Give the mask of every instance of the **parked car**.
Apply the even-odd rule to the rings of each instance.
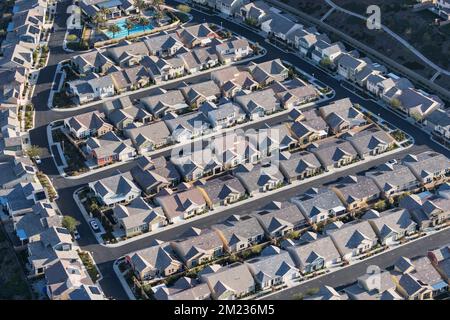
[[[80,235],[78,231],[76,229],[73,233],[73,236],[75,240],[79,240],[80,239]]]
[[[36,164],[41,164],[41,160],[39,156],[35,156],[37,157],[34,157],[34,160]]]
[[[90,220],[90,224],[93,230],[97,232],[97,231],[101,230],[100,229],[96,221],[92,220],[91,222]]]

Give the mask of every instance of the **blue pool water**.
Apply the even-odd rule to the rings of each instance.
[[[107,37],[111,39],[123,38],[124,37],[145,31],[148,31],[153,29],[154,27],[150,24],[146,26],[145,27],[138,24],[134,25],[133,29],[129,30],[127,30],[126,25],[126,19],[121,19],[123,20],[118,20],[115,24],[121,29],[120,31],[115,33],[115,34],[109,31],[104,32]]]

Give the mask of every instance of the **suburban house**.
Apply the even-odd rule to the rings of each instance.
[[[335,101],[328,105],[319,108],[320,113],[327,123],[333,133],[336,134],[355,127],[360,126],[366,123],[366,120],[363,114],[357,109],[353,105],[349,98],[345,98],[340,100]]]
[[[327,189],[317,190],[317,193],[307,193],[300,197],[296,197],[292,199],[292,202],[296,204],[300,209],[303,214],[310,224],[316,224],[325,221],[330,218],[342,215],[346,212],[346,208],[341,201],[334,191]]]
[[[291,126],[291,130],[295,136],[298,140],[301,146],[305,146],[314,141],[322,139],[328,136],[329,128],[327,124],[315,109],[310,110],[301,112],[301,116],[295,108],[290,113],[291,117],[295,113],[297,114],[296,118]]]
[[[243,4],[243,0],[216,0],[215,7],[218,10],[222,13],[226,15],[233,16],[236,14],[242,5]]]
[[[350,137],[346,138],[353,146],[362,160],[369,156],[376,156],[384,152],[391,150],[397,144],[395,140],[391,135],[375,126],[371,126],[371,127],[353,134],[349,130],[348,134]]]
[[[434,95],[431,95],[421,90],[416,89],[412,88],[407,88],[403,90],[402,89],[400,94],[393,98],[397,98],[400,103],[400,109],[407,113],[408,115],[420,120],[424,118],[428,115],[433,111],[439,108],[443,107],[444,103],[440,98]]]
[[[215,49],[219,57],[219,60],[223,63],[229,63],[241,60],[251,55],[253,52],[248,41],[248,40],[235,37],[215,46]],[[238,0],[230,0],[233,1],[240,1]]]
[[[297,206],[293,203],[285,202],[287,203],[282,203],[280,207],[276,207],[272,209],[268,210],[267,209],[253,215],[260,223],[269,238],[277,238],[285,236],[291,232],[297,230],[303,229],[307,227],[307,222]]]
[[[184,27],[176,31],[179,37],[185,46],[189,48],[192,48],[196,46],[204,46],[210,44],[211,40],[217,37],[217,34],[209,27],[207,23],[199,24],[187,27]]]
[[[326,236],[306,244],[288,247],[287,250],[291,253],[296,265],[302,274],[307,274],[337,265],[341,262],[341,257],[333,242],[330,237]]]
[[[167,224],[165,216],[160,207],[156,208],[152,208],[142,197],[136,197],[128,205],[118,204],[113,208],[113,216],[123,229],[125,233],[125,237],[131,237],[146,232],[155,230],[164,226]]]
[[[195,188],[191,188],[177,193],[167,195],[157,196],[154,201],[162,207],[167,218],[170,223],[175,223],[179,221],[185,220],[197,214],[200,214],[207,210],[207,204],[205,199],[202,193],[199,189]]]
[[[202,277],[202,281],[207,283],[212,293],[213,298],[217,300],[235,300],[249,294],[254,293],[256,284],[253,277],[246,264],[233,264],[216,271],[218,272],[207,274]]]
[[[330,233],[330,236],[343,259],[349,261],[373,249],[377,245],[378,241],[377,237],[369,222],[367,221],[360,222],[346,224],[341,228]]]
[[[439,109],[435,109],[426,117],[423,123],[436,135],[441,138],[442,138],[446,141],[450,141],[450,112],[447,110]]]
[[[134,272],[140,280],[147,281],[162,277],[167,277],[175,273],[182,271],[183,265],[181,261],[179,261],[169,243],[159,243],[152,246],[132,253],[126,256],[126,260],[131,266]]]
[[[149,50],[144,41],[138,41],[130,43],[127,41],[123,41],[118,44],[114,46],[110,47],[105,50],[105,54],[118,65],[121,67],[129,67],[139,65],[139,64],[143,57],[148,56]]]
[[[186,102],[184,97],[181,91],[177,90],[170,90],[168,91],[164,91],[158,94],[153,95],[141,98],[140,103],[156,118],[160,118],[169,112],[180,113],[184,112],[190,107]]]
[[[230,127],[238,123],[243,123],[246,119],[246,113],[236,104],[232,102],[228,102],[224,104],[217,105],[212,102],[206,101],[200,106],[199,110],[206,116],[207,116],[212,126],[215,130],[219,130],[225,128]]]
[[[232,203],[236,202],[240,200],[245,196],[246,192],[244,187],[239,180],[235,177],[231,175],[225,175],[219,177],[208,180],[205,183],[200,180],[197,186],[204,194],[205,198],[208,202],[208,206],[213,209],[219,206],[225,206]]]
[[[314,49],[311,53],[311,59],[317,63],[323,63],[328,60],[331,65],[329,66],[335,66],[339,57],[345,52],[345,47],[340,42],[332,44],[329,43],[324,40],[318,40],[314,45]]]
[[[419,188],[420,184],[416,177],[407,166],[400,164],[396,164],[386,163],[379,166],[374,170],[366,172],[365,176],[372,178],[378,186],[382,192],[383,197],[388,198],[395,196],[408,191],[413,191]]]
[[[151,159],[144,155],[137,160],[137,165],[130,170],[130,172],[134,180],[147,195],[156,194],[165,188],[173,188],[181,182],[181,177],[174,165],[171,161],[167,161],[163,156]]]
[[[176,253],[180,257],[187,268],[191,268],[200,265],[213,259],[222,256],[224,252],[222,240],[215,231],[208,229],[203,229],[196,235],[183,240],[179,240],[171,242],[171,245]]]
[[[94,51],[81,54],[74,57],[70,60],[71,65],[75,72],[81,75],[86,75],[92,73],[105,74],[114,67],[114,62],[112,61],[102,53],[98,50],[94,50]]]
[[[302,151],[304,152],[289,153],[288,158],[284,159],[280,159],[279,164],[280,170],[283,174],[286,180],[290,183],[298,180],[302,180],[320,173],[322,169],[321,165],[319,161],[314,154],[308,152]]]
[[[448,176],[450,172],[450,161],[447,157],[442,154],[431,151],[426,151],[419,154],[410,154],[406,156],[402,159],[402,163],[408,167],[416,177],[423,185],[437,184],[448,181],[449,177]]]
[[[413,219],[418,225],[421,230],[439,225],[448,220],[450,216],[450,198],[442,196],[440,193],[436,194],[430,194],[426,192],[418,195],[416,194],[409,195],[400,200],[399,206],[410,211]]]
[[[335,138],[331,138],[326,140],[313,143],[308,149],[310,152],[314,153],[321,163],[323,167],[326,171],[330,171],[334,168],[339,168],[346,165],[350,164],[358,160],[359,155],[350,142],[343,140]]]
[[[273,287],[277,287],[293,282],[291,281],[300,277],[300,273],[288,251],[284,251],[279,253],[266,256],[265,255],[248,260],[246,263],[260,289],[265,290]]]
[[[174,115],[170,118],[164,121],[167,126],[171,132],[171,137],[174,141],[182,143],[190,140],[194,138],[202,135],[208,132],[211,126],[207,118],[203,113],[199,112],[193,112],[188,114],[178,115]]]
[[[218,55],[214,47],[202,47],[200,48],[196,48],[190,51],[184,52],[178,55],[178,58],[182,60],[184,64],[184,69],[187,74],[194,74],[202,70],[206,70],[214,67],[220,63]]]
[[[375,181],[369,178],[364,176],[359,176],[353,175],[342,178],[333,186],[333,190],[344,204],[349,212],[357,211],[365,208],[381,197],[381,192]]]
[[[217,102],[221,95],[220,89],[213,80],[208,81],[201,82],[190,85],[187,85],[181,88],[181,91],[184,96],[187,103],[191,106],[197,108],[202,104],[207,101],[212,102]]]
[[[321,286],[318,292],[315,294],[311,296],[303,298],[305,299],[303,300],[318,300],[316,301],[323,300],[348,300],[348,296],[344,293],[338,293],[333,287],[327,286]]]
[[[108,177],[104,178],[100,180],[89,183],[89,187],[94,193],[96,197],[102,205],[108,206],[112,206],[118,203],[128,203],[141,195],[141,190],[133,183],[131,175],[127,174],[118,174]]]
[[[416,228],[417,224],[411,219],[411,216],[408,210],[402,209],[394,209],[382,212],[381,212],[378,218],[373,219],[369,219],[369,223],[371,224],[382,244],[387,246],[399,243],[399,240],[416,232]]]
[[[224,170],[221,163],[209,149],[204,150],[199,150],[174,159],[173,157],[171,160],[177,167],[181,175],[185,181],[192,181],[197,180],[204,176],[215,175]]]
[[[206,283],[199,283],[199,281],[195,279],[187,277],[180,277],[172,286],[168,287],[164,284],[161,286],[156,286],[154,289],[154,296],[156,300],[181,300],[211,300],[211,291]]]
[[[91,137],[86,140],[86,144],[85,149],[86,154],[94,160],[97,166],[101,166],[109,164],[118,161],[127,161],[133,159],[136,155],[136,151],[131,145],[131,141],[127,139],[128,140],[121,140],[113,131],[109,131],[103,135],[99,137]]]
[[[408,273],[402,274],[396,276],[397,290],[405,299],[412,300],[428,300],[432,299],[432,289],[430,285],[424,283],[418,279],[415,275]]]
[[[239,14],[246,23],[256,26],[260,26],[263,21],[269,17],[270,13],[270,6],[263,1],[256,1],[247,3],[242,6],[239,11]]]
[[[284,178],[282,174],[276,166],[272,165],[266,165],[258,164],[254,165],[249,163],[250,164],[241,164],[233,170],[233,175],[237,177],[245,188],[250,196],[260,192],[264,192],[275,189],[279,187],[283,184]]]
[[[115,93],[115,88],[113,80],[111,75],[107,75],[99,77],[97,76],[93,76],[88,80],[82,79],[66,82],[68,94],[75,96],[80,104],[86,103],[92,101],[96,99],[102,99],[113,96]]]
[[[135,128],[131,127],[125,130],[124,134],[129,138],[140,155],[147,153],[163,147],[171,143],[172,139],[170,130],[169,129],[164,121],[154,121],[152,123]]]
[[[395,279],[388,270],[379,272],[367,273],[357,278],[357,282],[352,285],[348,286],[344,289],[344,292],[350,300],[403,300],[401,296],[400,296],[396,287]]]
[[[244,109],[248,116],[250,120],[256,120],[265,116],[273,113],[282,109],[280,104],[273,89],[269,88],[268,89],[257,91],[247,94],[237,95],[234,100]]]
[[[285,109],[290,109],[296,107],[314,100],[319,97],[318,93],[314,86],[306,83],[298,78],[293,78],[282,83],[278,82],[274,82],[270,87],[275,91],[278,98],[282,104]]]
[[[185,68],[184,61],[180,58],[172,58],[168,59],[155,56],[147,56],[142,59],[140,63],[145,67],[152,81],[156,84],[160,84],[164,81],[166,81],[185,75]]]
[[[265,237],[265,231],[260,225],[257,219],[247,215],[243,216],[233,215],[222,224],[212,226],[222,240],[226,251],[230,253],[237,252],[247,249],[263,241]]]
[[[108,132],[113,130],[113,126],[105,121],[103,115],[97,111],[92,111],[94,112],[90,112],[78,115],[65,119],[64,120],[64,125],[70,132],[75,138],[80,139],[88,138],[92,136],[102,136]]]
[[[262,87],[269,85],[276,81],[281,82],[287,79],[289,75],[288,70],[283,64],[280,59],[276,59],[257,64],[253,62],[249,63],[248,70],[251,74],[256,82]]]
[[[344,54],[340,55],[337,61],[338,73],[340,75],[346,79],[353,81],[357,80],[356,79],[356,75],[361,71],[367,66],[367,62],[362,59],[359,59],[347,53],[342,53]]]
[[[0,189],[0,204],[2,205],[4,212],[10,215],[11,217],[23,214],[30,211],[29,210],[32,206],[39,201],[44,201],[46,198],[46,194],[43,187],[40,182],[23,182],[14,186],[14,187],[6,189]]]
[[[169,33],[167,34],[163,34],[155,36],[148,37],[143,41],[147,47],[149,51],[149,55],[156,56],[163,58],[170,57],[174,56],[178,51],[184,47],[183,43],[179,37],[177,33]]]
[[[429,251],[427,255],[433,265],[442,277],[447,283],[448,284],[450,284],[450,273],[449,269],[450,263],[450,248],[449,244],[447,244],[437,249]]]
[[[248,71],[243,71],[239,70],[236,66],[232,66],[220,70],[211,72],[211,79],[220,87],[221,91],[223,97],[227,98],[231,98],[235,96],[242,90],[254,91],[258,88],[258,83],[256,82]]]

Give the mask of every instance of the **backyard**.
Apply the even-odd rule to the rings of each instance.
[[[83,173],[88,171],[90,169],[86,166],[85,161],[86,161],[81,152],[69,139],[60,129],[56,129],[52,131],[52,135],[54,142],[60,142],[68,166],[64,170],[68,175],[73,176]]]

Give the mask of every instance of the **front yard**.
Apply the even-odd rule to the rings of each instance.
[[[100,275],[94,262],[91,257],[88,253],[83,251],[79,251],[78,254],[86,269],[90,277],[94,284],[100,277]]]

